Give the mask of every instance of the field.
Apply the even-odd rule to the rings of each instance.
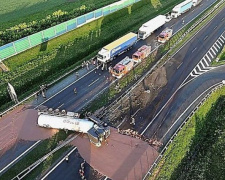
[[[18,0],[11,0],[5,1],[1,0],[0,13],[0,31],[11,27],[18,24],[26,22],[26,23],[43,19],[48,15],[49,15],[58,10],[61,10],[69,12],[84,5],[88,7],[92,7],[95,8],[95,6],[100,7],[120,0],[104,0],[98,1],[96,4],[96,0]]]
[[[166,179],[176,180],[183,179],[181,180],[218,179],[225,179],[224,163],[225,151],[224,152],[225,144],[225,119],[224,115],[225,111],[225,86],[212,94],[192,117],[178,134],[174,140],[165,153],[150,179],[151,180],[168,180]]]
[[[159,14],[165,13],[169,11],[178,3],[183,0],[167,0],[161,1],[161,5],[156,8],[151,4],[149,0],[143,0],[132,6],[125,8],[106,17],[99,19],[77,29],[68,33],[43,44],[35,47],[23,53],[8,59],[4,62],[10,69],[10,71],[6,73],[0,74],[0,78],[2,81],[0,84],[0,97],[1,105],[5,104],[10,101],[10,99],[6,90],[6,82],[11,82],[19,96],[20,99],[26,96],[38,88],[40,84],[47,83],[53,80],[79,64],[84,60],[94,56],[100,48],[117,38],[131,31],[136,32],[137,30],[143,23]],[[7,105],[0,107],[0,109],[4,109]]]

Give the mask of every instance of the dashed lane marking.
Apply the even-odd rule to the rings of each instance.
[[[206,40],[208,37],[209,36],[205,36],[204,40]]]
[[[99,80],[99,78],[97,79],[87,86],[89,87]]]

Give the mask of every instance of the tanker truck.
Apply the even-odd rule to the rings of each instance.
[[[106,63],[113,60],[115,57],[121,54],[127,50],[128,50],[136,43],[137,39],[137,34],[131,32],[113,42],[103,47],[98,53],[97,58],[98,62],[102,63]]]
[[[96,121],[96,118],[89,118],[81,119],[74,116],[75,113],[71,112],[67,112],[67,114],[63,114],[57,113],[57,114],[45,112],[38,112],[38,120],[37,122],[40,127],[67,130],[79,132],[87,134],[91,143],[93,143],[95,146],[100,147],[103,141],[107,139],[108,138],[110,134],[110,130],[106,123],[101,123],[101,121],[100,120]]]

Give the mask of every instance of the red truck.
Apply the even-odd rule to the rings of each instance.
[[[140,61],[144,59],[150,54],[151,50],[151,46],[144,45],[140,48],[139,48],[137,52],[136,52],[132,55],[132,59],[136,62],[142,62]]]

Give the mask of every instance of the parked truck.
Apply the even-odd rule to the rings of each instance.
[[[171,16],[174,18],[176,18],[190,9],[191,9],[191,8],[193,5],[193,0],[185,0],[185,1],[177,5],[172,9]]]
[[[126,57],[118,63],[111,69],[111,73],[113,77],[115,77],[119,79],[120,78],[130,71],[134,66],[134,62],[132,58],[131,60],[128,56]]]
[[[97,124],[89,119],[88,118],[84,119],[80,119],[76,117],[73,116],[74,112],[67,112],[67,114],[57,114],[57,115],[53,113],[49,114],[45,112],[39,112],[38,115],[38,125],[41,127],[59,129],[74,131],[78,132],[85,133],[87,134],[91,143],[98,147],[101,146],[102,142],[108,138],[110,134],[110,130],[107,124],[101,123],[103,124]]]
[[[151,46],[144,45],[136,51],[132,56],[132,59],[136,62],[140,62],[148,56],[149,56],[149,55],[151,51]]]
[[[193,6],[196,6],[202,2],[202,0],[193,0]]]
[[[97,59],[100,63],[106,63],[113,60],[115,57],[121,54],[132,47],[136,42],[137,40],[137,34],[131,32],[126,35],[120,38],[104,47],[98,52]]]
[[[158,16],[143,24],[140,28],[138,32],[138,38],[142,39],[146,39],[149,36],[156,30],[162,26],[166,23],[166,16],[162,15],[158,15]]]
[[[158,42],[163,43],[164,43],[170,39],[172,35],[173,30],[168,28],[165,29],[161,32],[157,38],[158,40]]]

